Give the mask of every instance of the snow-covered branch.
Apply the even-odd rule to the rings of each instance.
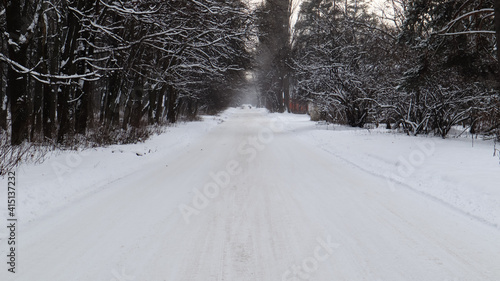
[[[96,71],[89,73],[78,75],[56,75],[36,72],[33,68],[31,69],[20,64],[10,59],[6,56],[0,52],[0,61],[3,61],[10,65],[10,67],[18,73],[31,75],[34,78],[43,83],[50,84],[58,81],[71,80],[80,80],[78,79],[89,81],[94,81],[98,80],[101,76]]]

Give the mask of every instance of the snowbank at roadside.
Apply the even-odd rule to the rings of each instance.
[[[308,145],[317,147],[324,152],[341,159],[347,164],[380,177],[387,181],[387,192],[396,192],[401,188],[408,188],[416,192],[430,197],[474,218],[496,227],[500,229],[500,165],[498,156],[493,158],[493,142],[475,139],[473,145],[470,137],[441,139],[437,137],[420,136],[415,137],[397,133],[393,131],[380,128],[369,130],[336,125],[320,125],[316,122],[309,121],[309,116],[305,115],[281,114],[274,114],[287,125],[287,129]]]
[[[123,145],[117,145],[80,151],[66,151],[54,152],[41,165],[23,164],[16,169],[16,176],[17,218],[22,222],[27,222],[61,208],[65,205],[106,187],[109,183],[141,170],[146,165],[167,165],[168,161],[198,139],[230,116],[232,112],[225,112],[219,116],[202,116],[203,121],[199,122],[181,123],[167,128],[165,133],[154,136],[142,143]],[[0,178],[0,213],[3,218],[7,218],[7,177]],[[2,229],[0,233],[6,231]]]

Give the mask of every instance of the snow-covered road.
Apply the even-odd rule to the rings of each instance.
[[[184,281],[197,280],[201,281],[354,280],[386,281],[417,280],[500,280],[500,230],[408,188],[388,188],[386,179],[363,171],[308,144],[297,136],[300,132],[287,130],[283,120],[254,109],[243,109],[234,111],[231,117],[191,144],[176,152],[175,157],[150,161],[138,171],[115,181],[97,192],[91,193],[58,211],[25,224],[18,230],[19,240],[17,274],[11,274],[2,266],[0,280],[31,281],[111,280],[124,281]],[[2,240],[2,255],[6,245]]]

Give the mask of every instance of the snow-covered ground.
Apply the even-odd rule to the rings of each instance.
[[[129,280],[266,280],[500,280],[500,184],[500,166],[498,158],[492,157],[492,143],[476,141],[473,148],[469,140],[410,137],[391,133],[382,129],[366,130],[318,125],[303,115],[269,114],[263,109],[233,108],[218,117],[204,117],[204,121],[179,125],[141,144],[108,147],[89,151],[60,153],[39,166],[25,165],[17,169],[18,223],[17,274],[7,273],[7,265],[0,266],[0,280]],[[0,228],[0,256],[7,258],[7,219],[3,219],[5,226]],[[0,212],[7,217],[6,199],[7,179],[0,179]]]
[[[413,137],[382,128],[368,130],[337,125],[316,123],[309,121],[309,117],[304,115],[274,115],[288,123],[287,129],[296,132],[298,137],[312,147],[316,147],[353,167],[386,180],[388,191],[395,191],[400,188],[406,188],[430,197],[457,210],[500,229],[500,164],[498,152],[494,158],[494,142],[462,137],[458,138],[452,137],[445,139],[423,136]]]
[[[62,208],[74,201],[103,189],[112,182],[116,181],[133,173],[142,173],[150,164],[169,163],[170,158],[178,157],[179,153],[188,149],[191,144],[209,132],[214,127],[228,117],[223,114],[217,117],[209,116],[202,116],[204,122],[181,123],[173,127],[169,127],[164,134],[155,136],[144,143],[125,145],[115,145],[103,148],[91,149],[80,151],[68,151],[55,153],[41,165],[23,165],[17,169],[17,181],[20,188],[17,193],[19,206],[18,215],[23,221],[27,222],[51,212],[57,209]],[[0,200],[0,214],[7,215],[6,200]],[[7,178],[0,178],[0,186],[7,186]],[[6,189],[0,189],[1,198],[5,198]],[[0,233],[6,231],[2,228]]]

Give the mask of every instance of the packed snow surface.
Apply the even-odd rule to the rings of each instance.
[[[354,129],[311,122],[306,115],[270,114],[264,110],[245,107],[229,109],[218,117],[204,116],[203,121],[177,125],[143,143],[56,154],[41,165],[23,165],[16,170],[18,223],[16,273],[7,272],[7,178],[0,180],[0,212],[4,217],[0,233],[0,255],[5,258],[0,267],[0,280],[30,281],[111,280],[129,281],[158,280],[241,281],[312,280],[326,281],[339,280],[441,280],[500,280],[500,166],[498,157],[493,157],[493,143],[476,140],[473,147],[470,139],[442,139],[427,137],[410,137],[381,129]]]

